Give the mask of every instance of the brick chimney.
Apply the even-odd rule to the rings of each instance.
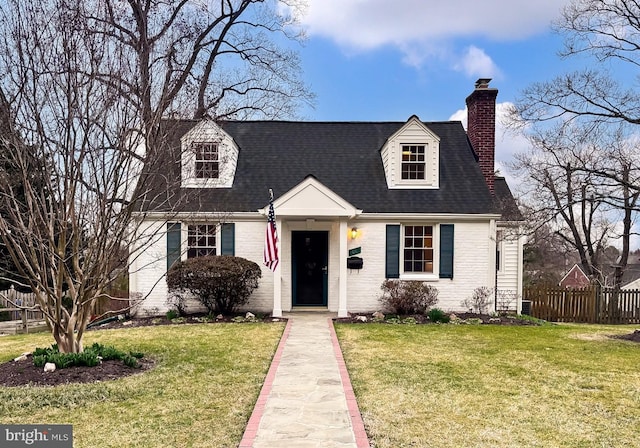
[[[494,169],[495,153],[495,121],[496,99],[499,90],[494,88],[489,88],[490,78],[481,78],[476,82],[474,91],[466,98],[466,103],[468,111],[468,118],[467,135],[478,157],[481,170],[491,193],[494,194],[495,167]]]

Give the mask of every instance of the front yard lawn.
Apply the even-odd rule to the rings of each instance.
[[[391,447],[640,447],[640,344],[609,338],[610,334],[629,334],[637,327],[574,325],[527,327],[444,325],[415,326],[375,324],[337,324],[336,329],[367,432],[376,448]]]
[[[74,384],[52,387],[0,387],[0,422],[4,424],[73,424],[74,447],[234,447],[238,445],[257,398],[284,327],[284,323],[257,324],[203,324],[145,327],[120,330],[104,330],[89,332],[85,338],[85,346],[97,342],[124,350],[132,350],[142,352],[156,361],[155,369],[115,381],[87,384]],[[52,339],[49,334],[14,335],[0,337],[0,362],[4,362],[36,347],[50,346]]]

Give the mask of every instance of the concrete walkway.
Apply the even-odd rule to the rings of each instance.
[[[261,392],[239,448],[317,448],[321,447],[350,448],[369,448],[369,444],[340,349],[329,314],[308,312],[285,315],[289,320],[271,365]]]

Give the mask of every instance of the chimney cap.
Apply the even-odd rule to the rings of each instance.
[[[491,80],[491,78],[480,78],[476,81],[475,86],[475,88],[478,89],[485,89],[489,87],[489,84]]]

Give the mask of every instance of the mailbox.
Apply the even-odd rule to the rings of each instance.
[[[348,258],[347,259],[347,268],[350,269],[362,269],[363,267],[363,259],[360,257],[353,256]]]

